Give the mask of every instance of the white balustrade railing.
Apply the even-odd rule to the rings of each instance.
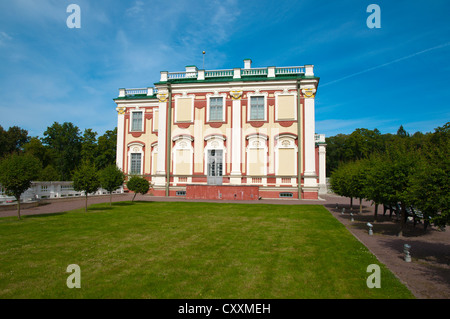
[[[231,69],[228,69],[224,70],[213,70],[205,71],[205,78],[218,77],[226,77],[233,76],[233,72],[235,72]]]
[[[275,73],[276,75],[295,74],[301,74],[305,73],[305,68],[302,66],[298,66],[294,67],[278,67],[275,69]]]
[[[26,202],[38,200],[43,199],[65,198],[78,197],[85,196],[84,192],[75,191],[73,188],[73,182],[57,181],[52,182],[33,182],[30,188],[21,195],[21,201]],[[13,203],[15,200],[15,198],[5,194],[0,185],[0,204],[4,204]],[[106,195],[110,193],[100,187],[96,192],[88,194],[89,196],[98,195]],[[123,187],[121,187],[111,193],[115,194],[124,193]]]
[[[125,92],[126,95],[130,95],[143,94],[147,94],[147,88],[138,88],[134,89],[126,89]]]
[[[266,68],[253,68],[251,69],[241,69],[241,75],[244,76],[263,76],[267,75],[268,71],[268,69]]]
[[[168,79],[180,79],[188,77],[185,75],[188,73],[184,72],[169,72],[168,75]],[[191,72],[189,73],[193,73],[197,74],[195,72]],[[196,75],[195,76],[196,78]]]
[[[184,79],[198,79],[203,80],[209,78],[231,77],[235,78],[250,76],[272,77],[279,75],[293,75],[306,74],[306,70],[305,66],[293,66],[291,67],[282,67],[260,68],[252,68],[236,69],[237,73],[232,69],[226,69],[199,71],[194,67],[194,69],[187,69],[187,71],[173,72],[164,72],[164,80],[162,74],[161,81]],[[134,89],[121,89],[119,96],[146,95],[157,94],[157,88],[136,88]],[[312,71],[312,66],[309,67]]]

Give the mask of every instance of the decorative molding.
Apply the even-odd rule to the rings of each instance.
[[[166,93],[159,93],[158,92],[157,97],[159,101],[159,102],[163,103],[167,101],[168,97],[168,94]]]
[[[230,92],[230,96],[231,96],[233,100],[240,100],[242,97],[243,91],[241,90],[233,90],[231,91]]]
[[[304,97],[309,98],[315,98],[316,89],[312,88],[304,88],[303,90],[302,88],[302,92],[304,96]]]
[[[125,114],[126,108],[124,107],[117,107],[116,110],[117,111],[119,115]]]

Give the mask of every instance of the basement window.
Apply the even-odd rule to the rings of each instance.
[[[284,193],[279,193],[279,197],[282,198],[293,198],[293,193],[287,192],[282,192]]]
[[[186,191],[176,191],[176,196],[186,196]]]

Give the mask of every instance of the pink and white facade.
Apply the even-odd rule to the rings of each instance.
[[[226,190],[243,197],[247,186],[257,187],[259,198],[288,198],[317,199],[320,193],[326,192],[325,171],[325,137],[315,133],[315,98],[319,80],[314,74],[312,66],[251,68],[251,60],[244,60],[244,67],[225,70],[201,70],[194,66],[187,66],[184,72],[161,72],[161,79],[152,87],[137,89],[120,89],[118,98],[114,99],[118,117],[117,164],[127,175],[143,175],[153,183],[153,194],[157,196],[188,196],[191,189],[202,189],[206,191],[219,188],[217,198],[223,198],[221,191]]]

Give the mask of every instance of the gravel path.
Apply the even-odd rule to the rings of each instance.
[[[351,221],[349,199],[329,194],[331,195],[321,196],[321,200],[317,201],[309,200],[271,200],[249,201],[233,201],[237,203],[297,204],[322,204],[360,241],[409,288],[416,298],[425,299],[450,299],[450,230],[442,231],[430,225],[425,233],[422,223],[415,226],[411,222],[407,223],[406,228],[402,237],[397,236],[399,224],[394,217],[390,218],[388,212],[385,217],[380,206],[376,223],[373,217],[374,208],[369,202],[363,201],[362,206],[362,213],[359,213],[359,200],[354,200],[353,207],[354,221]],[[45,205],[21,210],[21,215],[50,214],[84,207],[84,198],[55,200]],[[135,200],[158,201],[184,201],[184,198],[169,198],[137,195]],[[403,244],[410,244],[412,261],[408,263],[404,261]],[[89,197],[88,205],[110,201],[108,196]],[[113,195],[113,202],[131,200],[133,195],[129,194]],[[0,211],[0,217],[17,216],[17,212],[13,210]],[[373,235],[368,234],[367,221],[373,224]],[[206,202],[226,202],[210,200]],[[342,215],[342,207],[346,212]],[[381,286],[383,282],[381,277]]]

